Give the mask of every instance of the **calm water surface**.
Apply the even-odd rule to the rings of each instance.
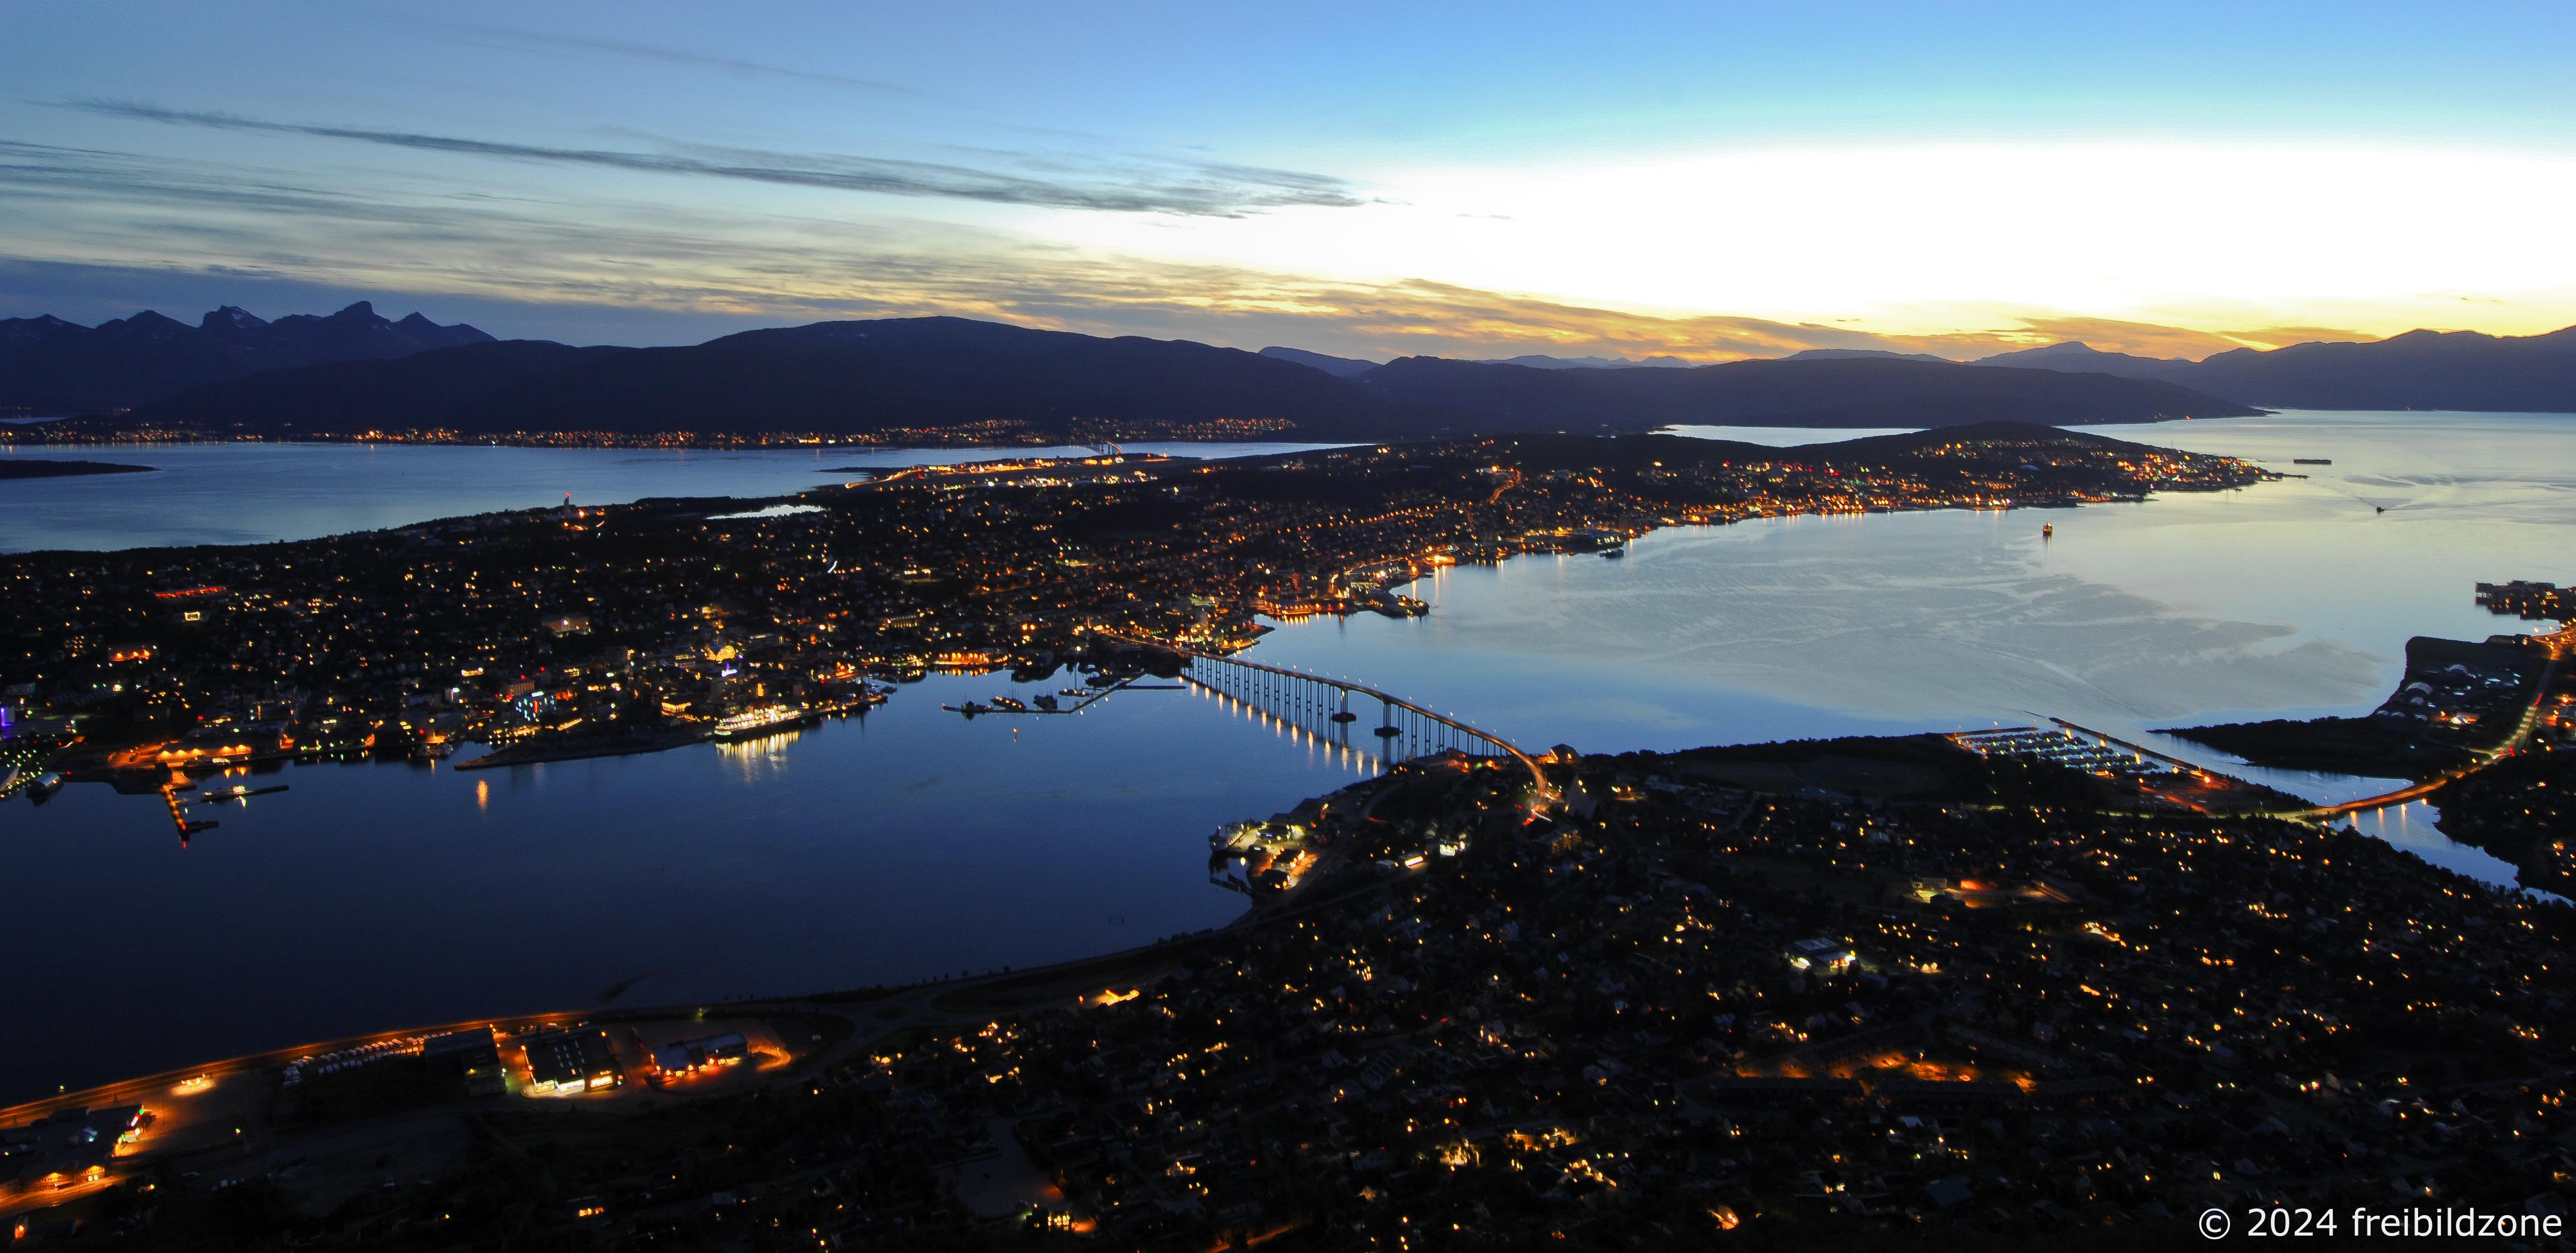
[[[20,798],[0,807],[0,864],[8,867],[12,954],[0,977],[0,1100],[344,1034],[500,1013],[594,1005],[613,984],[635,978],[622,1000],[642,1005],[859,987],[1107,952],[1230,921],[1245,899],[1209,885],[1206,836],[1221,822],[1268,815],[1361,777],[1366,763],[1277,731],[1196,690],[1124,690],[1075,715],[962,718],[938,706],[1016,691],[1023,700],[1078,678],[1015,687],[1003,677],[932,676],[865,717],[754,743],[480,771],[393,764],[300,765],[250,779],[291,791],[192,811],[220,822],[182,848],[159,799],[75,783],[39,806]]]
[[[1275,733],[1194,692],[1126,692],[1077,717],[960,720],[937,705],[1009,690],[1003,678],[933,677],[866,718],[759,745],[472,773],[391,765],[292,767],[289,791],[233,809],[182,851],[157,800],[74,785],[43,806],[0,804],[0,845],[18,951],[0,978],[0,1099],[377,1027],[591,1003],[622,980],[633,1004],[844,987],[1082,955],[1226,921],[1242,900],[1206,884],[1204,835],[1220,821],[1267,815],[1357,776],[1363,765]],[[2409,635],[2473,638],[2526,627],[2475,608],[2475,580],[2576,578],[2576,416],[2340,413],[2102,428],[2119,438],[2251,457],[2311,476],[2234,492],[2074,510],[1789,519],[1650,535],[1623,560],[1547,556],[1446,572],[1417,586],[1430,617],[1289,623],[1257,646],[1258,659],[1366,679],[1539,748],[1563,741],[1594,751],[2027,723],[2051,714],[2116,733],[2216,719],[2362,712],[2391,689]],[[677,494],[778,494],[896,454],[840,451],[734,454],[229,445],[62,453],[170,466],[159,477],[0,484],[0,548],[199,542],[323,534],[493,508]],[[2364,829],[2465,874],[2510,883],[2511,867],[2443,839],[2420,805],[2364,820]],[[2322,798],[2380,790],[2368,780],[2260,775]],[[1855,435],[1773,429],[1706,434],[1784,444]]]
[[[90,460],[155,467],[150,473],[0,481],[0,552],[271,542],[401,526],[438,518],[560,504],[568,493],[578,504],[617,504],[655,496],[772,496],[847,480],[849,467],[955,463],[1009,456],[1078,456],[1087,451],[1076,447],[893,449],[855,447],[763,450],[624,450],[341,443],[226,443],[186,445],[0,446],[0,456]],[[1229,457],[1331,446],[1287,443],[1154,443],[1123,446],[1129,451],[1197,457]]]

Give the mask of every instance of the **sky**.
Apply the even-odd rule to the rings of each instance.
[[[2068,339],[2162,357],[2435,328],[2527,335],[2575,324],[2576,4],[2162,4],[1088,5],[670,4],[198,4],[13,0],[0,5],[0,317],[51,313],[89,324],[149,307],[187,319],[223,303],[272,317],[365,299],[510,336],[653,345],[828,318],[955,314],[1094,333],[1300,347],[1348,356],[1669,355],[1709,361],[1827,347],[1883,347],[1963,358]]]

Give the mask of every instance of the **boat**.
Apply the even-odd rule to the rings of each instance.
[[[27,792],[31,797],[40,799],[51,795],[63,786],[63,777],[57,772],[47,772],[27,785]]]
[[[2053,536],[2053,524],[2043,524],[2042,533],[2044,538]]]
[[[1034,698],[1035,705],[1040,709],[1047,712],[1056,712],[1060,709],[1057,697],[1052,694],[1040,694]]]
[[[1623,558],[1625,554],[1624,547],[1613,547],[1602,552],[1601,556],[1607,559],[1616,559]]]
[[[2304,465],[2329,465],[2333,464],[2332,460],[2327,458],[2293,458],[2293,464]]]
[[[768,705],[744,711],[719,720],[714,729],[712,737],[720,741],[730,741],[754,737],[805,722],[815,716],[811,711],[798,707],[782,705]]]
[[[1403,731],[1399,728],[1392,726],[1381,726],[1374,731],[1377,736],[1390,738],[1402,735]]]
[[[1357,720],[1357,715],[1345,710],[1330,715],[1330,720],[1337,723],[1349,723]]]

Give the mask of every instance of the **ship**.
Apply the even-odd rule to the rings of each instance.
[[[727,742],[759,736],[807,722],[816,716],[810,711],[799,707],[780,705],[769,705],[743,711],[720,720],[713,729],[713,739]]]

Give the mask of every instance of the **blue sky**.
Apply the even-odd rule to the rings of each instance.
[[[441,4],[434,18],[390,6],[17,3],[0,9],[0,316],[53,312],[88,322],[151,305],[182,316],[228,301],[274,316],[362,296],[515,335],[649,344],[813,318],[949,312],[1061,327],[1354,353],[1670,352],[1712,358],[1867,342],[1967,355],[2063,337],[2160,354],[2437,326],[2524,334],[2576,322],[2576,245],[2557,223],[2576,188],[2576,7],[2561,5],[986,6]]]

